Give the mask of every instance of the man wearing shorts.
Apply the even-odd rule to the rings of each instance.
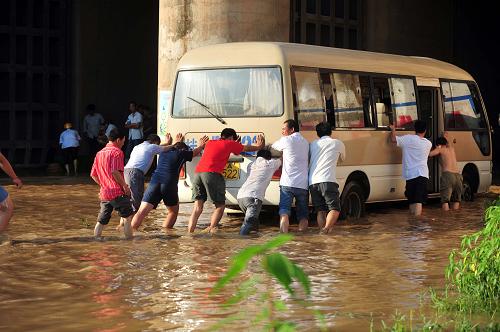
[[[293,200],[295,199],[296,213],[299,224],[299,231],[303,231],[307,229],[309,212],[308,207],[308,200],[309,196],[308,187],[308,163],[309,143],[299,132],[299,127],[295,120],[291,119],[284,122],[282,126],[282,136],[279,140],[272,144],[273,149],[282,152],[283,159],[282,174],[280,180],[280,200],[279,204],[280,224],[280,231],[288,234],[289,220]]]
[[[311,143],[309,149],[310,153],[309,170],[309,189],[313,205],[317,213],[317,221],[320,232],[325,234],[330,233],[339,216],[341,210],[339,194],[339,187],[336,177],[336,172],[337,160],[345,160],[345,146],[342,141],[330,137],[332,133],[331,125],[325,121],[316,125],[316,131],[319,138]]]
[[[172,148],[172,138],[168,132],[166,135],[166,142],[160,146],[161,140],[157,134],[150,134],[145,142],[139,144],[134,147],[130,156],[130,158],[124,168],[124,175],[125,181],[130,188],[132,203],[135,212],[138,210],[142,200],[144,192],[145,175],[148,171],[152,164],[154,157],[164,151],[167,151]],[[175,141],[178,142],[182,139],[182,135],[178,134]]]
[[[188,228],[188,232],[194,232],[200,215],[203,211],[204,202],[208,199],[214,203],[215,209],[212,214],[209,226],[206,231],[215,232],[224,212],[225,206],[225,180],[222,173],[227,162],[231,154],[238,155],[246,150],[248,152],[260,150],[264,145],[264,137],[258,134],[256,144],[242,146],[234,129],[230,128],[226,128],[221,132],[220,139],[216,140],[211,140],[207,142],[202,156],[195,170],[195,176],[192,183],[193,200],[195,200],[193,212],[190,217]]]
[[[270,150],[258,150],[256,161],[249,163],[247,170],[247,179],[238,192],[237,197],[238,203],[241,209],[245,214],[244,221],[240,230],[240,235],[248,235],[253,230],[258,230],[259,218],[263,200],[267,188],[276,170],[280,167],[282,163],[280,159],[273,159]]]
[[[0,185],[0,233],[6,229],[13,214],[14,205],[7,191]],[[19,188],[21,188],[23,184],[20,178],[18,178],[16,174],[11,165],[5,156],[0,152],[0,168],[11,178],[13,183]]]
[[[77,161],[80,142],[81,138],[76,130],[72,129],[72,124],[68,122],[64,124],[65,131],[61,132],[59,143],[61,147],[64,159],[64,164],[67,176],[71,175],[70,174],[70,164],[72,164],[74,169],[74,175],[77,176],[78,160]]]
[[[450,145],[447,139],[447,135],[446,131],[442,137],[437,138],[436,143],[436,148],[430,152],[429,157],[440,156],[440,163],[442,171],[440,181],[440,192],[442,208],[443,211],[450,211],[450,203],[452,203],[452,210],[459,210],[463,188],[463,179],[458,169],[457,161],[454,147]]]
[[[427,162],[432,143],[425,138],[426,128],[426,122],[421,120],[414,121],[415,135],[408,135],[396,136],[394,125],[390,125],[391,133],[391,141],[397,144],[398,147],[402,148],[402,175],[406,182],[406,186],[405,195],[408,200],[410,213],[416,216],[422,215],[422,204],[427,200],[427,187],[429,176],[429,172]]]
[[[111,131],[108,144],[96,154],[90,175],[95,182],[100,186],[100,211],[94,231],[95,237],[100,237],[104,228],[109,222],[113,210],[117,211],[121,218],[120,222],[123,226],[125,238],[132,238],[131,221],[133,213],[133,208],[130,199],[130,188],[126,183],[123,176],[124,166],[124,155],[122,150],[125,140],[125,135],[119,129]]]
[[[184,143],[182,135],[177,135],[179,141],[173,145],[172,149],[160,153],[158,160],[158,164],[153,174],[149,185],[145,193],[138,211],[134,216],[132,220],[132,226],[133,230],[137,230],[140,226],[142,222],[151,210],[156,208],[161,200],[166,205],[168,213],[166,218],[163,223],[163,227],[169,229],[173,228],[177,218],[179,209],[178,186],[179,174],[186,161],[192,161],[192,158],[200,153],[208,140],[208,136],[202,137],[198,145],[194,150],[190,151],[188,146]]]

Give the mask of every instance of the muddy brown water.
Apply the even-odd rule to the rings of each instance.
[[[92,232],[98,210],[97,186],[80,179],[49,178],[17,190],[11,186],[6,186],[16,205],[15,215],[6,233],[0,236],[0,330],[11,331],[116,331],[203,330],[240,308],[245,317],[230,324],[226,329],[252,329],[248,323],[261,308],[251,301],[229,312],[221,309],[221,302],[232,294],[235,288],[229,286],[220,296],[212,297],[207,294],[218,278],[225,272],[229,257],[247,245],[266,242],[278,233],[277,217],[268,216],[257,237],[241,238],[237,234],[242,219],[240,215],[224,216],[221,230],[212,237],[198,232],[209,223],[211,207],[207,206],[200,220],[197,234],[190,236],[185,233],[192,204],[183,204],[175,230],[167,234],[161,231],[161,222],[167,213],[164,207],[152,212],[146,221],[145,232],[130,241],[123,240],[115,228],[119,218],[115,215],[105,231],[103,241],[93,241]],[[333,235],[318,236],[315,228],[304,234],[299,234],[280,250],[306,271],[312,282],[312,305],[324,315],[328,329],[350,331],[369,330],[371,321],[389,320],[396,310],[404,312],[421,308],[421,294],[431,287],[442,289],[444,281],[444,271],[450,250],[459,246],[460,237],[480,229],[483,210],[488,198],[480,198],[473,202],[464,204],[462,211],[442,214],[437,201],[425,207],[425,216],[419,220],[408,216],[404,203],[369,206],[366,217],[356,223],[339,223]],[[310,311],[302,309],[277,285],[273,291],[286,302],[290,309],[285,316],[298,324],[301,330],[316,330]],[[252,262],[248,275],[262,274],[258,262]]]

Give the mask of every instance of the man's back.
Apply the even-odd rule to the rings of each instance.
[[[440,154],[440,162],[442,169],[443,173],[445,171],[455,173],[459,173],[457,162],[456,155],[454,148],[451,146],[442,146],[439,148]]]
[[[281,160],[275,159],[268,160],[259,156],[255,161],[249,164],[247,172],[247,179],[238,192],[237,198],[253,197],[262,200],[265,194],[265,192],[271,180],[273,175],[277,169],[281,166]]]
[[[325,182],[333,182],[337,183],[336,174],[336,167],[339,156],[342,161],[345,157],[345,146],[342,141],[326,136],[324,136],[310,143],[309,179],[309,185]]]
[[[218,140],[212,140],[208,141],[206,145],[202,156],[196,168],[196,172],[209,172],[222,173],[225,166],[231,153],[236,154],[234,155],[240,154],[243,150],[243,146],[241,143],[231,140],[220,139]]]
[[[112,173],[115,171],[123,172],[123,163],[124,155],[122,150],[109,143],[104,148],[97,153],[91,171],[91,175],[97,177],[101,188],[100,195],[102,200],[111,200],[124,193],[121,187],[115,180]]]
[[[429,173],[427,163],[430,150],[432,147],[432,143],[425,138],[418,135],[404,135],[396,137],[397,145],[402,148],[403,177],[407,180],[422,176],[429,179]]]
[[[308,162],[309,144],[305,138],[299,133],[296,132],[290,135],[282,137],[272,145],[273,149],[283,152],[283,170],[279,185],[304,189],[308,190]]]

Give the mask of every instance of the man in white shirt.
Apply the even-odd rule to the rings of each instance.
[[[66,174],[68,177],[70,174],[70,164],[72,163],[74,168],[74,172],[75,176],[77,175],[78,161],[78,152],[80,144],[79,142],[81,138],[76,130],[72,129],[72,123],[65,123],[64,125],[65,131],[61,132],[59,143],[61,147],[64,159]]]
[[[242,226],[240,230],[240,235],[248,235],[251,230],[258,230],[259,217],[266,190],[271,180],[273,175],[282,164],[280,159],[273,159],[270,150],[259,150],[255,161],[249,164],[247,168],[247,179],[238,192],[237,197],[238,203],[240,207],[245,214],[245,218]]]
[[[90,159],[93,160],[100,146],[97,139],[98,138],[100,129],[104,122],[104,119],[100,113],[95,112],[96,108],[95,104],[90,104],[86,106],[87,114],[84,118],[83,125],[83,134],[87,141],[89,148]]]
[[[309,170],[309,189],[313,205],[317,213],[317,221],[320,232],[325,234],[330,233],[339,216],[341,207],[340,203],[339,186],[336,177],[336,168],[338,159],[345,160],[345,146],[342,141],[330,137],[332,132],[331,125],[325,121],[316,125],[316,131],[319,138],[311,143],[309,149],[310,153]]]
[[[390,125],[391,133],[391,141],[397,144],[398,147],[402,148],[402,175],[406,182],[405,194],[410,204],[409,209],[411,214],[418,216],[422,214],[422,203],[426,201],[427,197],[427,188],[429,176],[429,172],[427,163],[430,151],[432,147],[432,143],[425,138],[426,128],[426,122],[421,120],[415,120],[414,126],[416,135],[408,135],[396,136],[394,125]]]
[[[136,212],[139,208],[144,194],[144,186],[145,176],[152,164],[154,156],[164,151],[169,151],[172,147],[172,139],[169,133],[166,136],[166,142],[162,145],[160,145],[161,140],[159,136],[155,134],[150,134],[146,141],[134,147],[134,148],[127,163],[124,168],[124,175],[125,181],[130,188],[132,203]],[[176,142],[181,141],[183,136],[179,133],[176,138]]]
[[[126,159],[130,158],[130,154],[135,146],[142,143],[143,139],[143,131],[142,127],[143,123],[143,118],[141,113],[137,111],[136,103],[132,101],[129,104],[129,109],[130,113],[125,124],[125,128],[129,129],[128,141],[127,146],[125,153],[125,157]]]
[[[279,205],[280,223],[280,231],[284,233],[288,233],[289,223],[289,219],[293,199],[295,199],[296,213],[299,224],[299,231],[306,230],[308,225],[308,200],[309,196],[308,187],[308,163],[309,143],[299,132],[299,127],[295,120],[291,119],[284,122],[282,128],[282,138],[271,145],[273,149],[282,152],[283,158],[283,163],[282,174],[280,180],[280,201]]]

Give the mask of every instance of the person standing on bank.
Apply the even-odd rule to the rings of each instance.
[[[162,152],[167,151],[172,148],[172,138],[168,132],[166,135],[166,142],[160,146],[161,140],[157,134],[150,134],[145,142],[135,146],[124,169],[125,182],[130,186],[132,203],[135,211],[139,209],[144,193],[144,189],[145,175],[151,167],[154,157]],[[175,141],[178,142],[182,140],[182,134],[178,134]]]
[[[124,233],[126,238],[132,238],[131,222],[133,214],[133,208],[130,199],[130,188],[126,183],[123,176],[124,166],[124,155],[122,150],[125,140],[125,134],[117,129],[110,132],[109,143],[97,153],[92,168],[90,176],[100,187],[100,210],[94,232],[94,237],[100,237],[104,228],[109,222],[113,210],[116,210],[121,218],[120,223],[123,227]]]
[[[66,171],[66,175],[69,176],[70,174],[70,164],[73,164],[74,174],[77,177],[78,169],[78,155],[80,143],[81,138],[76,130],[72,129],[72,124],[68,122],[64,124],[65,130],[61,133],[59,143],[62,150],[63,155],[64,159],[64,166]]]
[[[240,230],[240,235],[248,235],[253,230],[257,231],[259,224],[259,217],[266,190],[271,180],[273,175],[282,164],[281,159],[272,159],[272,153],[268,150],[259,150],[257,154],[256,160],[250,163],[247,168],[247,178],[246,180],[239,190],[237,196],[238,204],[245,215],[244,221]]]
[[[296,213],[299,224],[299,231],[303,231],[307,229],[309,212],[308,207],[308,200],[309,196],[308,187],[308,165],[309,143],[299,132],[299,127],[295,120],[291,119],[284,122],[281,129],[282,137],[271,146],[273,150],[281,151],[283,156],[283,161],[282,174],[280,180],[280,200],[279,204],[280,226],[280,231],[284,233],[288,233],[289,225],[289,220],[293,200],[295,199]]]
[[[104,122],[104,119],[100,113],[95,112],[96,108],[95,104],[90,104],[86,106],[87,114],[84,118],[83,125],[83,133],[89,146],[89,150],[90,160],[92,160],[95,156],[100,147],[98,140],[100,129]]]
[[[248,152],[257,151],[263,148],[264,144],[264,137],[258,134],[256,143],[252,145],[242,145],[234,129],[230,128],[226,128],[221,131],[220,139],[207,141],[204,152],[195,170],[195,176],[192,182],[192,189],[194,202],[194,208],[189,220],[188,232],[192,233],[195,230],[199,217],[203,211],[204,203],[208,199],[214,203],[215,209],[212,214],[209,226],[206,231],[215,232],[224,212],[225,206],[225,180],[222,173],[226,165],[231,154],[238,155],[244,151]]]
[[[422,204],[427,200],[427,188],[429,176],[429,172],[427,163],[432,144],[429,140],[425,138],[426,128],[426,122],[421,120],[414,121],[415,135],[407,135],[397,136],[394,125],[390,125],[391,132],[390,137],[392,142],[402,149],[402,175],[406,182],[405,195],[408,200],[410,213],[416,216],[422,215]]]
[[[6,229],[13,214],[14,206],[12,201],[7,191],[0,185],[0,233]],[[23,184],[20,178],[16,174],[11,165],[5,156],[0,152],[0,168],[10,177],[12,181],[19,189],[22,188]]]
[[[140,144],[143,140],[143,131],[142,127],[143,123],[143,117],[141,113],[137,111],[137,104],[133,101],[129,103],[129,111],[130,113],[125,124],[125,128],[129,129],[128,141],[125,154],[125,158],[128,160],[132,151],[135,146]]]
[[[459,210],[463,188],[463,178],[459,171],[454,147],[448,143],[448,133],[445,132],[442,137],[438,137],[436,141],[436,148],[430,152],[429,157],[440,156],[439,159],[442,171],[440,179],[440,192],[442,207],[443,211],[450,211],[450,203],[452,203],[452,210]]]
[[[341,140],[331,138],[332,131],[330,123],[323,122],[316,125],[316,131],[319,138],[311,143],[309,149],[310,153],[309,170],[309,190],[311,195],[312,203],[317,213],[317,221],[320,232],[325,234],[330,233],[339,217],[341,209],[340,202],[339,187],[336,176],[337,161],[345,159],[345,146]]]
[[[177,141],[170,150],[160,153],[157,167],[153,174],[149,185],[144,195],[138,211],[134,216],[132,222],[132,226],[133,230],[137,230],[144,219],[152,209],[155,209],[162,199],[167,209],[168,213],[163,223],[163,227],[167,229],[172,229],[177,219],[179,208],[178,188],[179,174],[181,169],[187,161],[192,161],[192,158],[200,153],[209,139],[208,136],[203,136],[200,140],[198,145],[192,152],[187,145],[183,142],[183,136],[177,135]]]

